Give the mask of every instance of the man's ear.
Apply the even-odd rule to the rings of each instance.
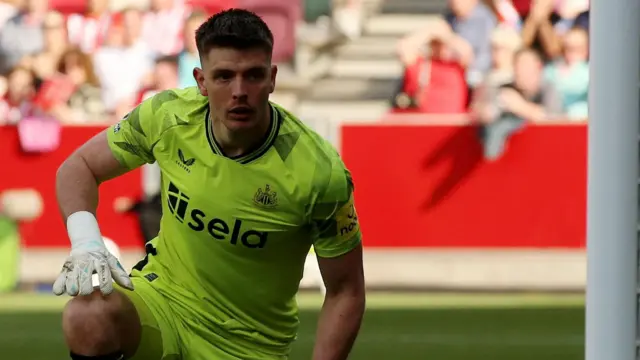
[[[271,94],[272,93],[275,91],[276,79],[277,72],[278,70],[277,65],[271,65],[271,70],[270,89],[269,88]]]
[[[204,96],[208,96],[208,94],[207,90],[205,86],[205,82],[204,71],[200,68],[195,68],[194,67],[193,72],[194,80],[195,78],[200,93]]]

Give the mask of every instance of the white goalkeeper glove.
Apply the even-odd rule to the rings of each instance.
[[[94,289],[92,281],[92,273],[97,272],[100,291],[105,295],[113,292],[113,281],[126,288],[133,290],[133,285],[128,275],[116,257],[111,254],[107,249],[100,233],[97,221],[94,215],[86,211],[80,211],[69,216],[67,220],[67,228],[72,247],[70,255],[66,259],[61,272],[53,285],[53,292],[57,295],[67,294],[71,296],[85,296],[93,293]]]

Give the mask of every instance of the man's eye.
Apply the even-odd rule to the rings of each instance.
[[[264,77],[260,74],[251,74],[248,76],[249,80],[256,81],[262,80],[263,78]]]
[[[216,80],[227,81],[231,79],[232,77],[232,75],[230,74],[218,74],[214,76],[215,81]]]

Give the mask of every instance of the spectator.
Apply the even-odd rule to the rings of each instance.
[[[485,92],[483,98],[478,100],[472,107],[472,114],[482,123],[482,134],[485,158],[493,160],[501,156],[504,151],[505,144],[510,135],[522,128],[526,121],[539,122],[556,118],[562,114],[562,103],[559,95],[553,85],[545,82],[542,75],[543,67],[543,61],[539,54],[533,50],[525,49],[517,52],[514,57],[514,82],[497,87],[494,91]]]
[[[563,39],[563,43],[562,56],[547,66],[545,70],[545,79],[554,85],[561,95],[563,100],[563,109],[568,118],[572,120],[583,120],[587,118],[588,114],[588,90],[589,86],[588,45],[588,35],[586,29],[575,27],[566,34]]]
[[[398,42],[397,52],[400,59],[404,66],[409,66],[415,63],[419,58],[423,57],[428,48],[427,47],[432,39],[439,36],[442,34],[448,34],[452,32],[451,28],[445,21],[437,20],[428,27],[417,32],[410,34],[402,39]]]
[[[405,37],[399,44],[399,55],[404,64],[413,63],[434,33],[452,32],[457,36],[467,42],[473,50],[473,60],[466,72],[467,83],[471,89],[476,87],[482,80],[484,74],[491,66],[491,34],[497,23],[496,17],[491,9],[483,2],[479,0],[449,0],[450,12],[445,17],[449,29],[442,29],[443,25],[439,21],[434,25]]]
[[[588,29],[588,24],[584,22],[586,16],[588,22],[588,12],[590,4],[589,0],[555,0],[554,5],[553,18],[554,28],[558,34],[563,35],[575,26],[577,25],[586,29]]]
[[[48,9],[48,0],[25,0],[25,3],[18,13],[8,20],[0,33],[0,73],[6,73],[19,63],[23,57],[36,54],[40,52],[44,49],[44,42],[43,25]]]
[[[200,66],[200,61],[195,40],[195,32],[200,25],[207,19],[206,13],[200,11],[196,11],[189,16],[185,22],[183,34],[184,34],[184,42],[185,48],[180,54],[178,59],[179,81],[178,87],[183,88],[197,85],[193,75],[193,69]]]
[[[449,4],[451,12],[447,14],[446,19],[455,33],[470,44],[473,50],[474,60],[467,69],[467,83],[470,88],[474,88],[482,81],[483,75],[491,68],[491,34],[493,30],[497,25],[497,18],[489,7],[483,2],[479,0],[449,0]]]
[[[465,111],[468,94],[464,75],[466,67],[473,61],[473,51],[468,42],[453,33],[447,23],[442,20],[431,27],[430,37],[428,48],[424,49],[422,54],[413,59],[412,63],[405,63],[405,70],[401,92],[395,96],[394,106],[399,109],[416,109],[421,112],[428,113],[459,113]],[[405,61],[409,61],[408,56]]]
[[[148,58],[155,58],[155,56],[148,44],[145,43],[142,37],[143,17],[143,13],[139,9],[130,7],[123,10],[120,14],[124,25],[125,35],[125,40],[130,46],[139,48],[139,50],[145,53]]]
[[[167,57],[162,57],[157,60],[153,71],[151,84],[140,91],[136,103],[136,105],[162,91],[176,88],[178,85],[178,59],[174,56],[165,56]]]
[[[7,79],[7,90],[5,95],[0,102],[0,124],[14,124],[21,120],[23,117],[31,115],[33,111],[33,100],[35,93],[35,74],[29,68],[18,66],[9,73]]]
[[[552,60],[561,55],[562,49],[562,36],[572,27],[577,26],[588,29],[588,14],[589,4],[588,0],[535,0],[532,4],[530,13],[525,21],[522,32],[523,42],[525,46],[539,49],[544,55],[546,60]]]
[[[513,74],[514,54],[521,48],[521,39],[518,33],[509,28],[499,27],[493,31],[492,38],[492,67],[486,75],[481,86],[476,89],[473,94],[474,99],[483,97],[483,91],[495,92],[496,88],[513,81]]]
[[[71,14],[67,20],[67,26],[69,39],[72,44],[77,46],[83,51],[87,53],[91,53],[101,46],[106,36],[109,25],[111,19],[111,15],[109,9],[109,0],[89,0],[87,10],[85,14]]]
[[[179,53],[183,47],[182,27],[188,13],[184,0],[151,0],[151,8],[149,12],[145,13],[143,18],[142,37],[143,41],[149,46],[152,51],[158,55],[173,55]]]
[[[73,48],[64,53],[57,67],[58,72],[63,75],[66,81],[72,85],[72,90],[69,97],[64,102],[60,103],[52,109],[52,114],[63,123],[96,123],[104,120],[105,114],[104,107],[102,103],[100,85],[93,68],[93,64],[90,56],[84,53],[78,48]]]
[[[0,29],[4,26],[8,20],[15,16],[19,9],[15,6],[18,1],[13,0],[2,0],[0,3]]]
[[[431,54],[423,81],[426,85],[419,97],[419,108],[421,112],[441,114],[457,114],[466,112],[468,92],[465,80],[465,70],[473,59],[472,50],[467,42],[451,35],[432,39],[430,46]]]
[[[129,111],[139,89],[142,85],[145,78],[151,71],[153,66],[153,57],[146,47],[136,36],[137,32],[135,18],[139,12],[130,9],[113,16],[105,41],[105,45],[97,50],[94,56],[95,71],[102,86],[102,96],[107,112],[119,117]]]
[[[39,79],[46,79],[52,76],[56,73],[56,67],[63,53],[67,50],[69,45],[63,16],[57,12],[49,12],[44,22],[44,47],[42,52],[33,57],[31,65],[36,74]]]

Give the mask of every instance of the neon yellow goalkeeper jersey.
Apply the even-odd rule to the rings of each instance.
[[[214,137],[209,119],[207,98],[200,95],[196,88],[162,92],[142,103],[120,122],[108,129],[109,146],[117,159],[129,169],[157,161],[161,169],[163,214],[159,236],[147,245],[147,257],[136,267],[131,276],[142,275],[165,296],[186,309],[208,329],[242,337],[271,352],[286,354],[296,335],[298,324],[295,296],[302,276],[304,262],[312,244],[319,257],[335,257],[345,254],[360,244],[361,237],[352,195],[353,187],[350,175],[333,147],[294,116],[278,105],[272,104],[271,127],[263,145],[253,152],[237,158],[225,157]],[[163,278],[163,282],[153,280]]]

